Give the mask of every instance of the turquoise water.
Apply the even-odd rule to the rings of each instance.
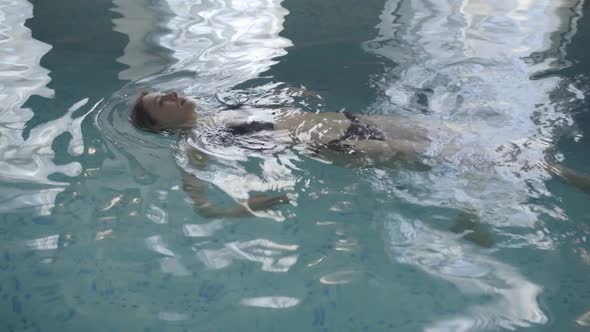
[[[543,167],[545,154],[572,168],[590,174],[587,150],[590,121],[587,110],[589,5],[581,1],[461,1],[457,0],[283,1],[170,0],[162,1],[49,1],[0,0],[0,303],[0,331],[449,331],[584,331],[590,323],[588,194],[551,176]],[[216,156],[200,176],[210,181],[209,198],[229,206],[252,192],[287,193],[292,203],[254,217],[235,219],[206,219],[197,213],[181,188],[182,151],[174,138],[137,132],[127,122],[127,101],[143,89],[174,89],[196,96],[201,104],[213,108],[220,105],[215,98],[293,104],[313,112],[345,110],[357,113],[406,116],[410,119],[439,119],[477,127],[478,134],[462,139],[460,151],[428,173],[373,167],[343,168],[290,148],[268,155],[204,141],[194,143]],[[476,239],[451,230],[465,210],[478,216]],[[273,87],[303,87],[320,93],[325,99],[276,97]]]

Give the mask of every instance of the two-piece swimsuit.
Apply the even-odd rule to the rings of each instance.
[[[384,141],[386,138],[382,131],[373,126],[365,124],[360,121],[358,117],[348,112],[343,112],[343,114],[351,123],[341,138],[330,141],[325,146],[330,149],[336,151],[351,154],[355,153],[354,149],[349,145],[341,142],[348,140],[371,140]],[[265,122],[254,121],[245,123],[227,126],[225,130],[234,135],[244,135],[262,131],[265,130],[274,130],[275,128],[274,124],[270,122]]]

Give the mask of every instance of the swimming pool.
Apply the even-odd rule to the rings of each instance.
[[[490,330],[583,331],[590,325],[590,304],[587,193],[554,178],[541,166],[548,154],[577,171],[590,173],[587,148],[590,125],[585,96],[590,89],[586,46],[589,6],[583,1],[382,0],[356,1],[263,0],[59,1],[0,0],[0,212],[0,331],[252,331],[486,331]],[[218,157],[202,175],[211,183],[210,198],[225,205],[252,192],[288,193],[292,203],[256,217],[236,219],[207,219],[195,212],[182,187],[178,165],[183,163],[174,138],[138,132],[127,121],[127,103],[140,89],[176,89],[197,97],[201,104],[215,108],[218,99],[284,102],[268,91],[277,86],[303,87],[321,93],[323,101],[300,99],[290,101],[311,112],[346,110],[353,113],[402,116],[412,119],[437,119],[477,127],[477,133],[464,138],[457,154],[428,173],[376,167],[344,168],[292,149],[265,154],[227,148],[209,151]],[[474,238],[460,232],[466,211],[479,217]]]

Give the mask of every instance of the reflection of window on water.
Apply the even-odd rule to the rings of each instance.
[[[415,111],[423,104],[431,111],[425,116],[467,123],[477,128],[477,135],[458,144],[468,152],[461,155],[459,165],[439,176],[432,172],[424,181],[417,175],[388,179],[381,176],[374,186],[383,186],[384,181],[390,181],[390,188],[410,188],[394,194],[407,206],[471,208],[481,212],[482,222],[497,228],[504,238],[504,247],[554,249],[557,241],[545,231],[535,231],[545,226],[542,211],[557,219],[567,219],[560,209],[530,203],[533,193],[549,194],[545,184],[549,176],[546,171],[530,166],[542,164],[549,145],[554,142],[556,123],[570,120],[568,115],[555,105],[560,101],[551,99],[552,93],[561,89],[561,78],[556,76],[547,79],[531,80],[530,75],[538,71],[557,67],[565,55],[565,47],[576,30],[576,21],[580,16],[582,0],[537,1],[506,1],[466,0],[458,1],[390,0],[385,3],[376,38],[364,44],[365,51],[385,57],[398,66],[384,72],[378,83],[386,98],[376,101],[374,109],[384,112],[400,112],[409,116],[423,116]],[[468,305],[451,317],[431,323],[431,330],[470,330],[480,326],[511,329],[549,322],[545,310],[539,302],[543,289],[520,272],[520,266],[512,266],[487,253],[479,253],[457,241],[456,236],[449,232],[440,232],[427,217],[422,220],[400,209],[400,215],[385,216],[385,228],[390,245],[388,251],[394,261],[419,269],[424,274],[455,286],[466,294],[488,298],[483,304]],[[421,91],[429,91],[422,103],[415,96]]]
[[[136,1],[114,0],[114,6],[113,11],[118,13],[123,17],[118,17],[113,19],[114,30],[122,33],[128,36],[129,40],[123,51],[124,55],[116,60],[130,67],[119,73],[119,79],[132,80],[145,77],[158,72],[164,69],[165,64],[157,61],[158,55],[150,51],[148,43],[162,19],[162,14],[155,11],[153,6],[146,7],[146,1]]]
[[[154,74],[163,69],[152,65],[154,56],[159,48],[163,47],[171,51],[171,69],[176,71],[185,70],[193,71],[202,76],[214,75],[222,72],[230,77],[235,76],[240,77],[242,81],[253,77],[269,68],[273,63],[272,58],[286,54],[285,48],[292,45],[289,40],[278,35],[283,29],[283,23],[288,11],[282,7],[280,0],[260,1],[203,1],[195,2],[167,0],[161,6],[148,8],[137,8],[122,1],[115,1],[116,6],[115,10],[125,17],[115,19],[115,30],[129,35],[129,43],[125,49],[125,54],[118,60],[132,67],[119,74],[123,76],[138,79]],[[129,25],[131,19],[138,24]],[[138,18],[138,13],[146,14]]]
[[[27,241],[27,245],[30,249],[35,250],[54,250],[58,248],[59,237],[61,236],[57,235],[52,235],[45,237],[31,240]]]
[[[6,38],[1,40],[0,59],[6,60],[0,64],[0,69],[4,82],[9,82],[1,86],[0,103],[3,107],[0,128],[0,135],[2,142],[0,149],[0,178],[6,182],[0,192],[0,212],[31,211],[38,215],[49,215],[54,207],[57,195],[65,190],[68,185],[68,181],[60,182],[49,179],[55,175],[75,176],[81,173],[81,165],[76,162],[56,164],[52,146],[56,138],[66,132],[71,135],[67,153],[75,157],[83,153],[84,148],[80,126],[84,116],[72,116],[75,111],[83,107],[88,100],[83,100],[75,104],[60,118],[39,125],[29,129],[26,140],[23,134],[27,122],[33,118],[33,111],[22,106],[31,96],[36,95],[51,98],[54,92],[46,86],[50,82],[49,71],[40,65],[40,59],[49,52],[52,46],[32,38],[32,33],[25,25],[25,21],[33,16],[31,4],[26,1],[13,1],[9,5],[0,7],[0,26],[11,27],[3,32]],[[57,110],[60,114],[66,110]]]
[[[434,2],[421,0],[414,1],[388,0],[377,28],[380,36],[366,45],[378,51],[387,46],[394,49],[402,45],[394,45],[402,39],[418,46],[424,47],[424,51],[444,57],[455,47],[461,46],[461,51],[473,56],[487,57],[492,56],[514,56],[526,57],[537,52],[554,57],[558,54],[563,58],[566,46],[577,30],[577,22],[582,15],[583,0],[561,0],[542,3],[525,0],[506,2],[493,2],[482,0],[464,0],[459,2],[443,1]],[[450,24],[440,24],[442,17],[451,17]],[[407,60],[413,59],[405,57],[407,53],[401,48],[398,57],[403,57]],[[413,36],[422,38],[412,41]]]
[[[533,323],[544,324],[548,319],[541,308],[538,299],[543,289],[522,275],[517,268],[494,259],[492,256],[474,251],[472,247],[464,247],[452,233],[439,231],[420,221],[407,219],[399,215],[386,216],[385,230],[388,234],[389,241],[387,250],[397,262],[416,267],[423,272],[453,285],[463,293],[488,298],[484,303],[467,307],[464,312],[433,322],[428,330],[461,331],[473,330],[476,326],[495,325],[510,329],[522,326],[529,326]],[[457,326],[464,327],[459,330]]]

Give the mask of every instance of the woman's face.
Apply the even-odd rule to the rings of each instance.
[[[167,93],[153,92],[143,96],[142,100],[145,111],[156,121],[158,127],[165,129],[170,129],[179,128],[191,124],[195,121],[196,117],[194,112],[196,107],[196,102],[192,98],[173,92]]]

